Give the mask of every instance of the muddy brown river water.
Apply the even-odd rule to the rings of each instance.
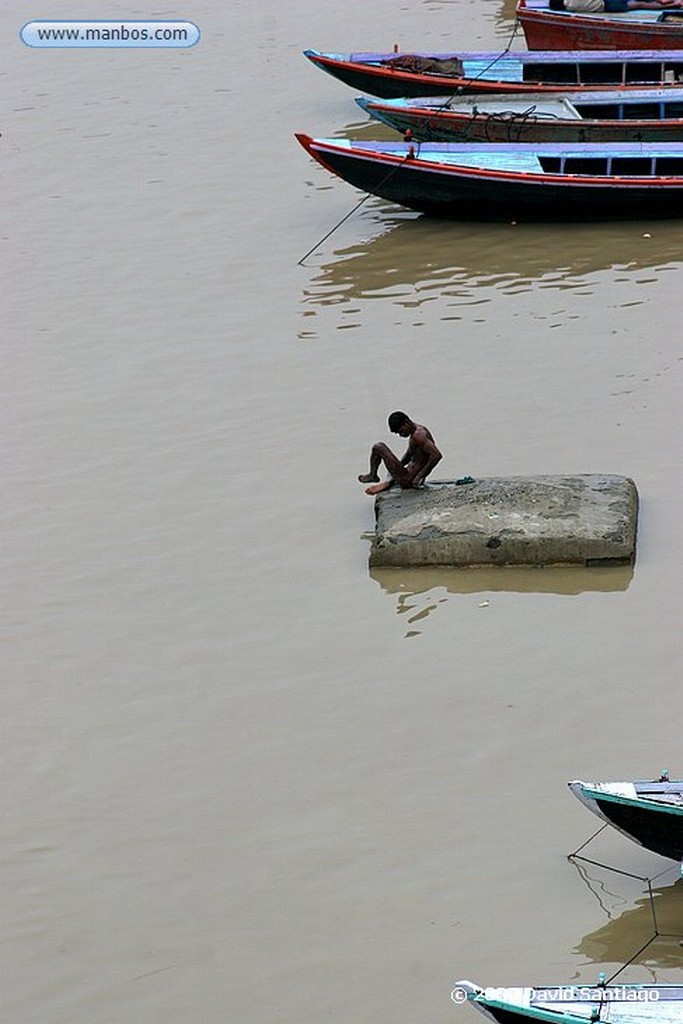
[[[481,225],[432,222],[372,199],[299,266],[300,258],[353,208],[359,195],[312,163],[292,138],[297,129],[323,135],[366,130],[349,90],[305,62],[302,49],[503,49],[513,33],[512,9],[497,0],[359,4],[201,2],[173,11],[112,0],[101,18],[192,18],[203,35],[192,50],[30,50],[17,37],[25,18],[92,18],[89,4],[47,0],[39,11],[10,0],[3,7],[1,157],[3,182],[5,547],[3,838],[5,897],[3,1024],[267,1024],[465,1022],[471,1014],[448,999],[455,977],[501,985],[591,981],[635,953],[650,925],[640,882],[610,876],[586,877],[565,859],[597,826],[566,789],[567,779],[626,779],[680,772],[681,448],[683,221],[605,225]],[[391,410],[402,408],[432,429],[444,456],[439,476],[606,472],[633,477],[643,502],[635,568],[599,571],[368,571],[373,510],[356,479]],[[601,839],[600,858],[647,877],[668,866],[615,834]],[[680,980],[683,953],[674,938],[650,946],[633,978]],[[656,884],[670,932],[683,931],[676,867]]]

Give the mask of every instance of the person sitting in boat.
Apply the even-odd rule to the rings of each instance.
[[[380,493],[397,484],[403,489],[417,488],[423,484],[426,478],[442,458],[442,454],[437,447],[430,431],[424,426],[417,424],[403,412],[397,411],[390,414],[388,421],[390,431],[409,439],[408,448],[400,460],[385,443],[379,442],[372,446],[370,457],[370,473],[358,475],[359,482],[371,484],[365,491],[371,495]],[[388,480],[380,482],[377,472],[382,461],[390,475]]]
[[[575,13],[622,13],[634,10],[656,10],[679,9],[683,8],[683,0],[548,0],[549,8],[555,11],[565,11]]]

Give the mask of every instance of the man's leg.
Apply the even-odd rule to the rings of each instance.
[[[402,486],[408,483],[406,469],[399,459],[384,442],[380,442],[372,446],[370,457],[370,473],[358,476],[359,482],[364,483],[379,483],[379,477],[377,472],[382,461],[393,481]]]
[[[385,481],[372,484],[365,488],[365,493],[369,495],[375,495],[387,490],[393,486],[394,482],[391,478]]]

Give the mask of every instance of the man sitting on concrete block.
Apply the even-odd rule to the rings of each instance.
[[[442,454],[437,447],[430,431],[424,426],[417,424],[404,412],[394,411],[388,418],[389,431],[409,439],[408,448],[400,460],[384,442],[378,442],[371,448],[369,473],[358,475],[359,482],[370,484],[365,491],[368,495],[375,495],[387,490],[397,483],[402,489],[419,488],[442,458]],[[382,461],[390,475],[386,481],[380,482],[377,472]]]

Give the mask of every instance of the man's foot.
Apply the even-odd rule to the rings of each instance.
[[[375,485],[370,486],[365,489],[365,493],[369,495],[375,495],[389,489],[392,485],[392,481],[384,481],[384,482],[373,484]]]
[[[362,474],[358,476],[359,482],[364,483],[379,483],[379,477],[377,474],[369,473],[367,474]]]

